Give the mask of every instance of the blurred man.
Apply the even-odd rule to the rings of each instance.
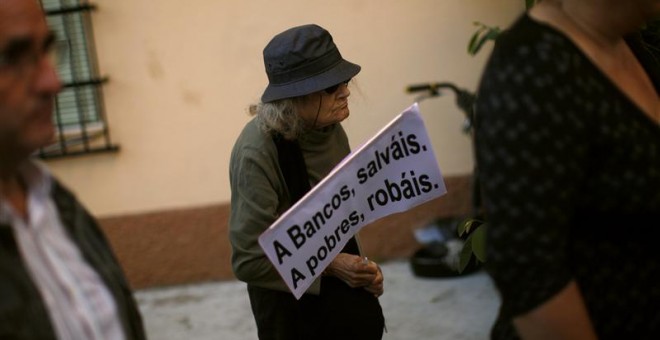
[[[55,135],[52,114],[54,98],[62,87],[49,56],[55,41],[53,33],[48,29],[42,9],[36,0],[0,0],[0,339],[144,339],[145,336],[139,311],[121,269],[97,223],[80,204],[49,172],[44,166],[31,158],[34,151],[50,143]]]

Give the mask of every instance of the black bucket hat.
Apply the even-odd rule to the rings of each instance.
[[[260,100],[265,103],[281,99],[301,96],[316,92],[348,80],[358,74],[362,70],[360,66],[343,59],[329,32],[320,26],[313,24],[309,24],[291,28],[275,36],[263,50],[264,63],[269,82]]]

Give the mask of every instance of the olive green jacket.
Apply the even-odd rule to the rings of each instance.
[[[256,120],[252,119],[244,128],[233,148],[230,161],[231,211],[229,222],[229,237],[232,248],[232,265],[234,273],[238,279],[255,286],[284,291],[290,291],[263,251],[258,243],[259,236],[284,212],[291,206],[291,199],[279,165],[277,150],[271,136],[264,133],[258,128]],[[309,131],[298,139],[299,144],[304,157],[310,182],[312,187],[322,180],[350,151],[348,139],[340,123],[320,130]],[[318,294],[320,290],[320,278],[311,285],[307,293]]]

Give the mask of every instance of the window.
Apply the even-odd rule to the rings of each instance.
[[[106,151],[115,151],[119,148],[111,142],[104,111],[102,86],[108,79],[99,75],[96,57],[90,12],[95,9],[94,5],[85,0],[41,0],[49,27],[56,33],[58,48],[63,48],[65,54],[57,66],[64,87],[56,99],[53,119],[56,126],[56,143],[39,150],[38,155],[42,158],[49,158],[78,155]]]

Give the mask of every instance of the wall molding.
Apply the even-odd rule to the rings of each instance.
[[[203,282],[235,279],[231,269],[230,261],[231,251],[228,239],[228,220],[230,209],[229,202],[210,206],[99,218],[99,221],[123,268],[131,285],[135,289]],[[470,211],[471,183],[471,175],[444,177],[448,193],[440,198],[426,203],[406,212],[392,215],[379,220],[364,228],[360,232],[363,250],[370,258],[381,261],[410,257],[420,246],[414,238],[413,230],[425,226],[439,218],[458,217],[467,215]]]

